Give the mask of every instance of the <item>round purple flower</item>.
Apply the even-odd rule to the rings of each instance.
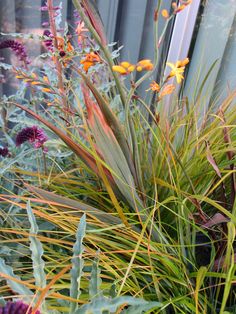
[[[0,49],[10,48],[16,55],[19,59],[20,61],[24,61],[27,64],[31,63],[30,62],[27,55],[26,50],[22,43],[19,42],[15,40],[5,40],[0,43]]]
[[[16,146],[19,146],[28,141],[29,142],[33,144],[34,144],[34,148],[38,148],[43,147],[44,143],[48,140],[48,138],[45,134],[44,131],[36,126],[31,126],[33,127],[27,127],[23,129],[17,134],[16,139]]]
[[[11,302],[10,300],[5,306],[1,307],[0,308],[0,314],[31,314],[32,312],[32,308],[31,306],[26,304],[21,301]],[[39,314],[40,314],[40,310],[39,312],[38,310],[34,313]]]

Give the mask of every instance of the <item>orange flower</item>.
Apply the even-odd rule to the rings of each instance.
[[[117,72],[122,75],[126,75],[134,71],[135,69],[135,65],[133,65],[126,61],[124,61],[119,64],[121,65],[114,65],[112,68],[114,72]]]
[[[138,62],[137,65],[130,64],[129,62],[125,61],[121,62],[120,65],[116,65],[112,67],[113,71],[120,73],[122,75],[126,75],[132,72],[136,69],[139,72],[144,71],[142,70],[150,71],[152,70],[154,66],[153,65],[149,59],[143,59]]]
[[[57,43],[59,52],[62,57],[62,55],[64,56],[66,55],[66,51],[67,52],[71,53],[70,52],[74,51],[74,49],[72,45],[69,41],[65,42],[65,39],[62,37],[57,37]]]
[[[150,84],[150,88],[145,91],[147,91],[151,90],[155,92],[159,92],[160,91],[160,87],[159,84],[154,81],[151,83]]]
[[[175,77],[177,81],[177,83],[181,83],[181,82],[184,78],[183,74],[185,69],[185,64],[186,66],[189,62],[189,59],[187,58],[183,59],[185,60],[180,60],[178,61],[174,64],[170,62],[165,63],[172,69],[172,70],[168,76],[168,78]]]
[[[172,93],[175,89],[175,86],[173,84],[169,84],[165,86],[164,87],[161,92],[159,98],[160,99],[165,96]]]
[[[169,17],[169,14],[167,10],[165,9],[164,8],[161,12],[162,16],[166,19],[170,18]]]
[[[112,68],[114,72],[117,72],[122,75],[126,75],[129,74],[129,73],[126,68],[125,68],[122,66],[118,65],[114,65]]]
[[[147,59],[142,59],[144,60],[140,60],[137,65],[137,68],[136,68],[139,72],[143,70],[150,71],[152,70],[154,66],[153,65],[151,62],[151,60]]]
[[[176,63],[176,67],[185,67],[189,62],[189,58],[185,58],[185,59],[177,61]]]
[[[85,24],[84,21],[83,21],[79,22],[79,23],[76,29],[77,30],[75,30],[78,36],[78,41],[79,45],[81,42],[82,44],[85,39],[85,37],[84,33],[88,32],[88,30],[89,29],[85,28]]]
[[[85,57],[85,58],[80,61],[80,64],[82,64],[85,72],[87,73],[89,68],[92,66],[93,66],[97,63],[101,62],[101,57],[100,59],[99,55],[94,52],[90,52],[92,53],[87,53]]]
[[[185,0],[180,0],[180,4],[179,7],[176,6],[174,13],[177,13],[185,9],[188,5],[192,3],[192,0],[187,0],[183,1]]]

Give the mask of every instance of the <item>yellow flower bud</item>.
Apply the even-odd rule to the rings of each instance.
[[[133,72],[135,70],[135,66],[134,65],[130,65],[128,68],[129,73],[130,72]]]
[[[164,8],[161,12],[162,16],[166,19],[170,18],[169,17],[169,14],[167,10],[165,9]]]
[[[126,62],[121,62],[121,64],[120,65],[125,68],[127,69],[132,65],[130,63],[125,61]]]
[[[127,70],[123,67],[118,65],[114,65],[112,68],[114,72],[117,72],[121,74],[122,75],[123,75],[127,74]]]
[[[144,69],[140,66],[137,66],[136,70],[139,72],[140,72]]]

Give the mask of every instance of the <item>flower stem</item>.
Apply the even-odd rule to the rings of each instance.
[[[56,66],[58,81],[58,87],[62,98],[62,102],[65,113],[66,119],[68,119],[68,104],[66,98],[64,86],[63,81],[63,72],[61,63],[60,63],[58,58],[55,54],[54,59],[54,61]],[[58,52],[58,44],[56,27],[54,17],[53,0],[47,0],[48,13],[49,15],[50,30],[53,36],[53,44],[56,52],[57,50]]]
[[[117,73],[112,70],[112,67],[114,64],[111,54],[107,46],[103,45],[101,40],[98,34],[91,23],[89,19],[84,12],[82,7],[81,4],[81,0],[73,0],[74,5],[90,32],[93,36],[100,48],[103,52],[105,56],[112,74],[114,78],[116,85],[117,88],[119,92],[123,106],[125,106],[126,100],[125,101],[126,97],[124,90],[117,74]]]

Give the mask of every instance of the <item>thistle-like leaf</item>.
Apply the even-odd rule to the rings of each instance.
[[[94,299],[89,303],[80,307],[74,314],[87,314],[91,313],[96,314],[103,314],[104,311],[109,311],[109,313],[115,313],[118,309],[119,307],[123,305],[127,305],[136,306],[135,310],[136,310],[140,307],[141,309],[143,306],[144,310],[143,309],[142,312],[138,311],[134,312],[128,312],[134,314],[140,314],[145,310],[144,306],[146,306],[146,308],[151,309],[155,307],[160,307],[162,303],[156,302],[148,302],[142,299],[137,299],[133,297],[129,296],[125,296],[123,297],[119,297],[112,299],[111,299],[104,297],[99,297]],[[124,313],[126,312],[121,312]]]
[[[90,299],[96,297],[101,294],[100,292],[100,288],[102,281],[100,277],[101,270],[100,269],[98,266],[99,258],[99,251],[93,262],[91,274],[91,277],[89,287],[89,293]]]
[[[31,234],[29,237],[30,243],[31,257],[33,265],[33,273],[35,280],[36,287],[37,286],[41,288],[45,288],[46,284],[46,275],[44,270],[45,266],[45,262],[42,258],[44,252],[42,244],[37,238],[38,230],[38,226],[29,201],[28,201],[26,207],[29,221],[31,226],[30,230],[30,234]]]
[[[27,288],[23,283],[20,283],[21,279],[19,276],[15,275],[13,270],[11,266],[7,265],[6,265],[5,261],[1,258],[0,259],[0,277],[5,277],[4,274],[9,278],[6,279],[7,283],[13,291],[21,295],[22,296],[24,296],[24,299],[28,302],[32,301],[31,300],[30,296],[34,295],[33,294],[32,291]]]
[[[84,253],[83,239],[85,235],[86,227],[86,216],[85,214],[81,217],[80,222],[77,230],[76,237],[76,241],[73,247],[72,267],[71,272],[71,279],[70,296],[71,298],[78,299],[81,293],[80,289],[80,285],[81,277],[83,274],[83,268],[84,262],[82,257],[83,251]],[[77,308],[78,305],[74,302],[71,302],[70,309],[70,313],[73,314]]]

